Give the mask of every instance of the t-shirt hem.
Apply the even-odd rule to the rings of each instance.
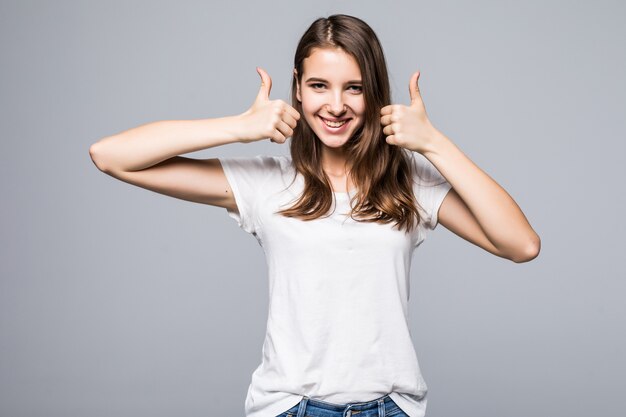
[[[299,404],[304,397],[304,395],[302,395],[287,393],[286,397],[280,400],[272,402],[271,405],[259,410],[247,413],[246,413],[245,417],[273,417],[277,416],[282,413]]]
[[[431,226],[433,230],[437,227],[438,223],[438,214],[440,207],[443,202],[444,198],[445,198],[452,187],[451,183],[445,182],[442,186],[441,192],[436,197],[433,203],[433,211],[431,217]]]
[[[253,227],[247,223],[248,215],[244,200],[239,188],[239,186],[228,160],[222,157],[218,158],[222,166],[223,171],[232,190],[237,207],[234,209],[226,208],[228,215],[236,221],[240,228],[249,233],[253,232]]]
[[[426,394],[416,401],[416,400],[404,394],[395,391],[390,393],[389,392],[389,397],[397,404],[399,408],[403,411],[410,417],[424,417],[427,405],[427,401]]]

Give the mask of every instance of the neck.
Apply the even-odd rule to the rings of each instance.
[[[348,167],[347,161],[343,149],[324,148],[324,150],[322,153],[322,168],[327,175],[334,177],[343,177],[347,175],[350,171],[350,167]]]

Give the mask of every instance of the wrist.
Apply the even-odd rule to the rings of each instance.
[[[422,149],[420,153],[427,157],[431,155],[440,154],[442,150],[450,140],[441,132],[437,129],[433,127],[432,133],[429,135],[429,139],[426,143],[423,150]]]
[[[231,142],[244,143],[249,141],[249,136],[245,128],[245,118],[246,112],[232,116],[225,117],[226,123],[229,127],[227,128],[228,132],[228,136],[231,140]]]

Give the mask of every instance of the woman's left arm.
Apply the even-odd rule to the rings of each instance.
[[[491,252],[516,262],[526,262],[535,258],[540,252],[540,238],[531,226],[520,208],[506,190],[475,164],[445,135],[435,129],[431,140],[426,148],[420,152],[430,161],[452,186],[450,191],[439,208],[438,221],[451,231]],[[485,238],[493,247],[489,248]]]
[[[506,258],[518,263],[533,260],[540,252],[540,238],[530,225],[522,211],[510,195],[495,181],[475,164],[447,137],[432,125],[427,116],[419,89],[418,82],[420,71],[413,74],[409,83],[411,102],[409,106],[394,104],[381,108],[381,121],[387,144],[400,146],[424,155],[446,179],[452,187],[440,206],[438,214],[438,222],[461,237],[496,255]]]

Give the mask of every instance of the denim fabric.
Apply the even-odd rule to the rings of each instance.
[[[388,395],[368,402],[341,404],[330,403],[319,400],[309,398],[305,396],[301,402],[275,417],[408,417]]]

